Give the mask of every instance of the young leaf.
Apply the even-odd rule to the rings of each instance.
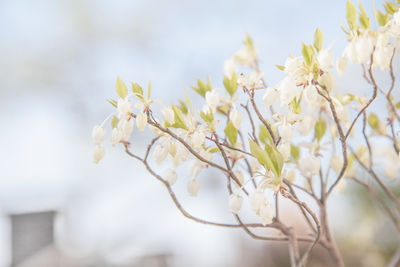
[[[359,1],[359,5],[361,13],[360,13],[359,18],[360,26],[361,24],[362,28],[366,29],[370,28],[370,20],[363,7],[360,0]]]
[[[237,129],[236,129],[231,121],[229,121],[229,122],[225,128],[224,131],[228,139],[233,146],[236,144],[237,140]]]
[[[119,121],[117,117],[115,116],[114,115],[111,121],[111,125],[112,129],[116,128],[118,124]]]
[[[323,45],[324,36],[323,35],[322,31],[318,28],[317,28],[314,35],[314,40],[313,44],[315,48],[318,52],[322,49]]]
[[[348,0],[346,7],[346,18],[349,26],[351,30],[355,31],[355,29],[356,31],[358,26],[357,23],[357,12],[356,8],[352,3],[350,0]]]
[[[120,98],[125,98],[127,94],[127,88],[125,84],[123,83],[119,76],[117,76],[116,85],[116,91]]]
[[[185,130],[187,130],[188,129],[184,120],[182,116],[182,112],[179,108],[174,105],[172,105],[172,108],[174,112],[175,116],[175,122],[172,126],[172,127],[177,128],[181,128]]]
[[[294,97],[292,101],[289,104],[290,109],[293,113],[298,114],[301,112],[301,108],[300,103],[301,99],[297,100],[296,101],[296,97]]]
[[[199,79],[197,79],[197,87],[191,86],[192,89],[203,97],[205,97],[206,92],[212,90],[212,88],[210,78],[208,78],[208,82],[207,84],[201,80]]]
[[[378,11],[377,12],[377,19],[380,26],[385,26],[389,20],[390,19],[388,14],[383,14],[382,12]]]
[[[143,99],[143,90],[141,86],[139,84],[131,82],[132,91],[138,98]]]
[[[117,108],[117,101],[113,99],[106,99],[107,101],[108,102],[113,106],[116,108]]]
[[[291,149],[290,153],[294,160],[297,160],[299,158],[300,154],[300,148],[296,146],[292,145],[291,144]]]
[[[312,47],[307,45],[303,43],[302,46],[302,53],[305,61],[308,66],[311,66],[313,61],[314,49],[313,51]]]
[[[188,112],[188,109],[185,103],[181,100],[179,100],[180,105],[179,109],[180,108],[184,115],[185,113],[185,116]]]
[[[275,65],[277,68],[283,71],[285,70],[285,67],[281,65]]]
[[[229,78],[225,76],[224,78],[223,85],[224,83],[225,88],[230,95],[231,96],[233,96],[235,93],[237,89],[237,83],[238,77],[236,73],[235,72],[229,80]]]
[[[150,99],[151,91],[152,87],[151,82],[150,80],[148,84],[147,99]]]
[[[324,121],[321,116],[315,126],[315,135],[317,139],[318,142],[320,142],[320,141],[324,135],[326,131],[327,126],[325,121]]]
[[[384,5],[384,7],[387,12],[388,13],[392,15],[397,12],[398,8],[395,3],[389,2],[387,1]]]
[[[372,129],[377,130],[379,126],[379,119],[377,115],[373,113],[371,113],[368,117],[368,123],[371,127]]]
[[[262,143],[267,144],[267,140],[269,143],[270,144],[272,144],[272,140],[271,136],[268,131],[265,125],[261,124],[259,130],[259,139]]]

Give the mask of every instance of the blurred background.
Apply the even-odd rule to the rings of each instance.
[[[335,55],[339,57],[345,43],[345,36],[340,28],[345,22],[345,1],[258,1],[214,0],[190,1],[177,0],[117,1],[95,0],[82,1],[26,0],[0,0],[0,117],[1,121],[0,156],[0,266],[191,266],[288,266],[286,246],[252,240],[241,231],[200,225],[186,219],[175,208],[163,186],[147,173],[143,167],[123,153],[121,147],[106,146],[106,155],[99,165],[92,164],[92,126],[101,122],[113,109],[104,99],[115,96],[114,86],[117,74],[126,82],[133,81],[144,85],[151,79],[153,86],[153,97],[171,103],[199,78],[204,79],[209,75],[215,87],[222,87],[223,62],[241,47],[245,34],[250,34],[256,44],[267,84],[279,82],[283,74],[273,65],[282,64],[290,54],[299,55],[302,41],[311,43],[316,26],[325,34],[325,46],[332,45]],[[353,256],[367,255],[364,266],[382,266],[385,257],[379,250],[394,247],[392,241],[381,244],[374,231],[374,215],[346,213],[346,205],[365,205],[369,200],[340,199],[331,201],[332,212],[341,216],[348,216],[349,220],[335,220],[335,214],[330,218],[339,237],[350,234],[342,230],[357,225],[356,242],[346,238],[346,249],[358,247]],[[227,201],[218,197],[219,182],[209,180],[197,199],[187,197],[184,180],[177,184],[178,195],[193,214],[221,221],[234,222],[227,208]],[[147,133],[136,133],[132,148],[142,152]],[[325,266],[322,252],[316,254],[312,262],[313,266]],[[351,74],[339,80],[338,86],[351,81]],[[365,9],[370,12],[372,3],[363,0]],[[376,7],[381,7],[383,1],[375,1]]]

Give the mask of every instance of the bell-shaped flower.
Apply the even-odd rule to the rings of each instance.
[[[198,194],[200,188],[200,184],[198,180],[194,179],[193,179],[189,181],[187,185],[187,190],[190,196],[196,197]]]
[[[96,164],[103,158],[104,154],[104,148],[100,145],[96,145],[93,152],[93,160],[95,164],[96,162]]]
[[[101,126],[99,125],[95,125],[92,131],[92,135],[93,143],[98,145],[102,143],[104,140],[106,133],[105,129]]]
[[[281,141],[277,148],[278,150],[281,154],[285,162],[286,161],[289,159],[289,158],[291,150],[291,144],[289,142]]]
[[[198,148],[202,146],[204,144],[205,138],[206,137],[204,133],[200,130],[196,130],[191,136],[191,139],[192,145],[194,148]]]
[[[300,159],[298,163],[301,173],[305,176],[310,175],[314,175],[319,173],[320,167],[320,160],[317,158],[313,156],[309,157],[305,157]]]
[[[174,124],[175,120],[175,115],[173,109],[170,107],[164,107],[161,111],[163,119],[169,124]]]
[[[111,138],[111,142],[112,146],[114,146],[121,141],[122,137],[122,133],[120,129],[118,128],[114,128],[112,131]]]
[[[320,64],[320,68],[323,70],[327,70],[333,67],[334,65],[334,55],[332,50],[328,49],[323,49],[325,50],[321,50],[318,55],[318,61]]]
[[[127,98],[119,98],[117,102],[117,109],[119,118],[124,119],[126,119],[128,115],[130,115],[132,112],[132,106],[130,102]]]
[[[306,136],[307,135],[313,130],[315,122],[315,120],[312,116],[306,115],[308,116],[305,116],[300,120],[296,123],[296,129],[302,136]]]
[[[232,213],[237,214],[241,208],[243,200],[243,198],[239,195],[231,194],[229,198],[229,209]]]
[[[153,157],[155,161],[157,164],[161,164],[166,158],[168,155],[168,149],[165,147],[161,145],[159,145],[154,149],[153,156]]]
[[[173,183],[174,185],[177,179],[177,175],[175,171],[173,170],[168,170],[165,174],[164,179],[165,177],[165,180],[169,183],[172,187]]]
[[[287,142],[290,142],[293,136],[293,130],[292,126],[286,123],[282,123],[278,128],[278,132],[282,139],[283,140]]]
[[[310,85],[304,88],[304,95],[305,99],[311,106],[315,106],[317,105],[319,100],[319,96],[317,91],[314,85]]]
[[[257,214],[259,214],[260,209],[263,204],[265,203],[266,199],[264,195],[261,191],[254,190],[254,191],[250,193],[249,197],[249,201],[251,209]]]
[[[206,100],[207,103],[209,107],[213,110],[215,110],[219,102],[220,97],[218,93],[217,93],[215,89],[214,90],[208,91],[207,91],[205,96]]]
[[[287,105],[292,101],[294,97],[296,97],[297,92],[297,88],[295,80],[290,76],[286,76],[277,86],[280,93],[280,100],[282,105]]]
[[[131,119],[127,120],[125,119],[121,119],[119,122],[118,127],[121,131],[122,135],[121,140],[125,141],[129,141],[128,140],[133,130],[134,126],[133,120]]]
[[[339,75],[341,76],[346,70],[348,65],[348,61],[346,57],[344,56],[340,56],[342,57],[338,58],[336,65],[336,69]]]
[[[139,130],[142,131],[143,131],[147,124],[147,115],[144,113],[138,113],[136,117],[136,124]]]
[[[348,58],[350,62],[354,64],[357,60],[357,49],[355,43],[355,41],[353,40],[346,46],[344,52],[347,57]]]
[[[355,46],[357,53],[357,59],[358,63],[362,64],[367,62],[370,60],[371,54],[373,51],[374,46],[373,45],[371,38],[370,39],[369,35],[365,35],[363,36],[362,36],[356,40]]]
[[[272,206],[268,203],[266,201],[261,205],[260,210],[260,215],[262,222],[262,223],[264,226],[270,223],[272,223],[274,215],[274,211]]]
[[[235,108],[233,108],[230,113],[229,116],[229,118],[233,125],[236,129],[239,129],[243,119],[243,116],[241,112],[240,112]]]
[[[264,105],[268,108],[272,105],[279,102],[280,98],[280,94],[278,90],[274,88],[270,87],[268,87],[265,92],[264,96],[263,97],[263,101]]]

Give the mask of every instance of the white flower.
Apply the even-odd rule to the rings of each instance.
[[[198,180],[194,179],[193,179],[189,181],[187,185],[187,190],[189,194],[189,195],[194,197],[197,196],[198,193],[200,188],[200,184]]]
[[[301,171],[304,176],[310,175],[314,175],[319,173],[320,166],[320,162],[319,159],[313,156],[309,157],[300,159],[298,163],[300,171]]]
[[[310,85],[306,87],[305,87],[304,91],[304,95],[307,102],[312,106],[316,106],[318,102],[318,98],[319,96],[317,91],[314,85]]]
[[[227,76],[230,80],[232,76],[236,71],[237,65],[237,64],[233,57],[224,62],[224,72],[225,76]]]
[[[232,110],[229,115],[229,119],[232,123],[235,128],[238,129],[239,129],[242,122],[243,116],[236,108],[232,109]]]
[[[264,104],[267,108],[276,103],[278,103],[278,102],[280,98],[280,94],[278,90],[274,88],[270,87],[268,87],[265,92],[264,96],[263,97],[263,102]]]
[[[139,130],[142,131],[143,131],[147,124],[147,115],[143,113],[139,113],[138,115],[137,113],[136,120],[136,124]]]
[[[336,66],[337,71],[339,75],[341,75],[346,71],[348,64],[347,58],[345,56],[341,56],[337,61]]]
[[[204,133],[200,130],[199,129],[195,131],[194,132],[191,137],[192,145],[194,148],[198,148],[202,146],[204,144],[205,138],[206,137]]]
[[[127,118],[127,115],[130,115],[132,112],[132,106],[130,102],[127,98],[119,98],[117,104],[117,109],[119,118]]]
[[[263,77],[263,73],[261,72],[254,72],[249,75],[247,75],[241,74],[239,78],[237,83],[239,86],[249,88],[247,89],[261,88],[263,87],[263,83],[262,79]]]
[[[163,118],[166,122],[170,124],[174,124],[175,120],[175,115],[173,109],[170,107],[164,107],[161,111]]]
[[[237,214],[241,208],[243,200],[243,198],[239,195],[237,195],[231,194],[229,198],[229,209],[232,213]]]
[[[240,184],[239,186],[236,182],[237,181],[233,181],[233,185],[234,184],[236,188],[240,188],[244,183],[244,176],[242,172],[241,171],[238,171],[234,172],[235,175],[238,180],[239,180]]]
[[[255,190],[249,194],[249,201],[251,209],[257,214],[259,214],[260,209],[263,204],[264,204],[266,200],[264,195],[262,192]]]
[[[325,86],[328,91],[332,90],[334,86],[334,78],[332,73],[330,72],[324,72],[324,74],[320,77],[321,81],[321,83]]]
[[[106,133],[103,127],[101,126],[97,125],[93,127],[92,134],[93,143],[99,145],[102,141],[103,143]]]
[[[355,45],[355,41],[351,41],[346,47],[344,51],[345,54],[350,61],[350,62],[354,64],[357,60],[357,49]]]
[[[291,146],[289,142],[283,142],[285,141],[281,142],[280,143],[277,148],[280,153],[282,154],[284,161],[287,161],[289,159],[291,148]]]
[[[121,131],[122,135],[121,140],[125,141],[129,141],[128,140],[133,130],[134,126],[133,120],[131,119],[127,120],[125,119],[121,119],[118,124],[118,127]]]
[[[357,59],[358,63],[362,64],[369,61],[373,50],[373,44],[371,38],[367,35],[366,35],[359,38],[355,42],[355,46],[357,53]]]
[[[297,58],[292,57],[288,57],[285,62],[285,73],[292,76],[295,76],[296,72],[303,66],[303,62],[300,58],[296,57]]]
[[[280,92],[280,96],[281,104],[284,105],[288,105],[293,99],[296,95],[297,91],[297,88],[295,80],[291,77],[290,76],[286,76],[278,85],[278,89]]]
[[[324,70],[328,70],[328,69],[333,67],[334,66],[333,61],[334,63],[334,55],[332,51],[333,50],[327,49],[323,49],[325,50],[321,50],[318,55],[318,60],[320,64],[320,68]]]
[[[296,123],[296,129],[302,136],[306,136],[307,135],[313,130],[315,122],[315,119],[311,116],[305,116],[305,117]]]
[[[192,163],[189,169],[190,174],[192,178],[195,178],[200,172],[202,170],[207,166],[206,164],[199,160],[195,159]]]
[[[207,91],[205,96],[206,100],[207,103],[209,107],[213,110],[215,110],[219,102],[220,97],[219,96],[215,89],[214,90],[208,91]]]
[[[388,47],[377,47],[374,53],[374,65],[378,65],[379,66],[381,70],[385,70],[389,69],[390,65],[391,57],[392,57],[393,49],[392,49]]]
[[[98,145],[96,145],[93,152],[93,160],[95,164],[96,162],[96,164],[103,158],[104,154],[104,148],[102,146]]]
[[[116,128],[115,127],[112,131],[111,138],[111,142],[112,146],[114,146],[121,141],[122,135],[122,133],[120,129]]]
[[[330,162],[330,167],[337,173],[339,173],[343,166],[343,158],[339,156],[333,156]]]
[[[393,20],[395,24],[400,25],[400,11],[397,11],[397,12],[393,14]]]
[[[260,210],[260,216],[262,220],[262,223],[264,226],[272,222],[273,221],[274,213],[273,207],[268,203],[264,202],[261,207]]]
[[[166,158],[168,155],[168,149],[165,147],[161,145],[158,145],[154,150],[153,155],[154,159],[157,164],[161,164]]]
[[[166,172],[165,176],[164,176],[166,181],[172,186],[176,181],[177,179],[177,175],[175,171],[174,170],[170,170]]]
[[[282,140],[287,141],[285,142],[290,142],[293,136],[293,131],[292,127],[288,124],[287,123],[283,123],[283,124],[279,126],[278,130],[280,137],[281,135]]]

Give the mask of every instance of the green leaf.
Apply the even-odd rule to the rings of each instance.
[[[315,135],[319,143],[320,141],[324,135],[326,131],[327,126],[325,121],[324,121],[322,117],[320,117],[315,126]]]
[[[116,108],[117,108],[117,101],[113,99],[106,99],[107,101],[108,102],[113,106]]]
[[[291,149],[290,153],[293,158],[293,159],[297,160],[299,158],[300,154],[300,148],[296,146],[291,144]]]
[[[366,29],[370,28],[370,20],[363,7],[360,0],[359,1],[359,5],[361,13],[360,13],[359,18],[360,26],[361,24],[362,28]]]
[[[269,144],[272,144],[272,138],[268,131],[267,127],[265,125],[261,124],[259,130],[259,140],[266,145],[268,140]]]
[[[305,62],[308,66],[311,66],[313,62],[313,59],[314,51],[312,47],[307,45],[303,43],[302,46],[302,52]]]
[[[298,114],[301,112],[301,108],[300,103],[301,99],[297,100],[296,101],[296,97],[294,97],[292,101],[289,104],[290,109],[293,113]]]
[[[185,103],[181,100],[179,100],[180,105],[179,109],[180,107],[180,109],[183,113],[184,114],[186,115],[188,113],[188,109]]]
[[[208,152],[213,153],[219,152],[220,151],[218,147],[213,147],[215,148],[208,149]]]
[[[141,86],[139,84],[131,82],[132,91],[138,98],[143,99],[143,90]]]
[[[371,127],[372,129],[377,130],[379,126],[379,119],[377,115],[373,113],[371,113],[368,117],[368,123]]]
[[[356,31],[358,27],[357,22],[357,12],[356,8],[352,3],[350,0],[348,0],[346,7],[346,18],[349,26],[351,30]]]
[[[172,108],[174,112],[175,116],[175,122],[172,126],[172,127],[177,128],[181,128],[185,130],[189,130],[188,129],[182,115],[182,111],[177,107],[174,105],[172,105]]]
[[[214,118],[214,117],[213,113],[211,109],[210,108],[208,113],[204,113],[201,109],[199,113],[201,118],[209,125],[213,122]]]
[[[121,97],[119,98],[125,98],[127,94],[127,88],[126,86],[122,81],[119,76],[117,76],[116,85],[116,90],[117,94]]]
[[[388,14],[383,14],[382,12],[378,11],[377,12],[377,19],[380,26],[385,26],[389,20],[390,18]]]
[[[246,34],[246,38],[244,42],[244,45],[249,46],[251,48],[255,47],[254,46],[253,42],[251,38],[248,34]]]
[[[317,28],[314,35],[314,40],[313,44],[315,48],[318,52],[322,49],[323,45],[324,36],[323,35],[322,31],[318,28]]]
[[[118,118],[115,116],[114,115],[111,121],[111,125],[112,129],[116,128],[119,122]]]
[[[281,173],[283,166],[283,158],[282,156],[276,148],[268,145],[265,146],[265,150],[261,148],[258,144],[256,144],[253,140],[249,139],[250,150],[252,154],[265,169],[270,170],[274,173],[276,177],[279,177]]]
[[[147,95],[147,99],[150,99],[151,91],[152,88],[151,81],[149,81],[148,86]]]
[[[205,97],[205,95],[207,91],[211,91],[212,89],[210,78],[208,78],[208,83],[206,83],[199,79],[197,79],[197,87],[191,86],[192,89],[203,97]]]
[[[237,83],[238,77],[236,73],[234,73],[230,79],[226,76],[225,75],[223,83],[225,87],[225,88],[230,95],[231,96],[233,96],[235,93],[237,89]]]
[[[236,129],[231,121],[229,121],[229,122],[225,128],[224,131],[228,139],[234,147],[237,141],[237,129]]]
[[[275,65],[277,68],[283,71],[285,70],[285,66],[279,65]]]
[[[392,15],[397,12],[398,8],[395,3],[389,2],[387,1],[384,5],[384,7],[387,12],[388,13]]]
[[[396,108],[399,109],[400,109],[400,103],[399,101],[396,105]]]
[[[274,168],[273,172],[274,171],[276,177],[280,177],[282,169],[283,169],[283,164],[284,162],[283,157],[279,151],[277,150],[275,146],[271,146],[267,144],[265,146],[265,150],[266,150],[268,155],[270,156]]]

